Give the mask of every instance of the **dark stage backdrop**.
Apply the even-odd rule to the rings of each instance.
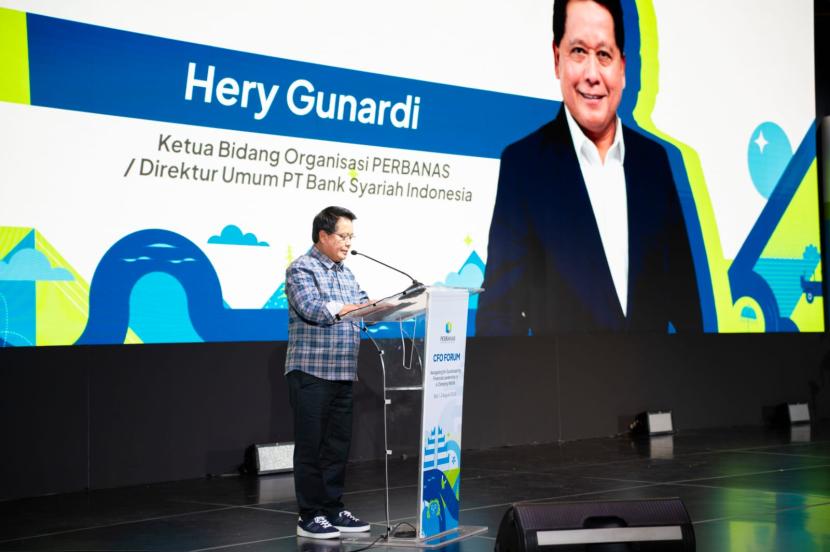
[[[283,374],[285,343],[266,343],[0,349],[0,499],[175,480],[236,472],[243,460],[245,448],[254,443],[292,440],[291,420]],[[678,431],[710,426],[761,425],[763,408],[782,402],[810,400],[816,417],[830,417],[830,341],[825,335],[628,335],[562,335],[550,340],[526,338],[473,338],[468,344],[464,410],[464,448],[473,449],[604,436],[620,433],[638,411],[671,408]],[[360,358],[361,381],[357,388],[353,460],[383,457],[379,367],[374,350],[365,345]],[[392,405],[392,446],[396,453],[414,454],[419,427],[418,396],[411,394]]]

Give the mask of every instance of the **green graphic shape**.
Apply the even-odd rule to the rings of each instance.
[[[63,257],[52,244],[33,228],[9,227],[0,227],[0,259],[6,258],[23,240],[34,234],[34,248],[45,256],[52,268],[63,268],[72,275],[73,280],[55,281],[35,281],[35,345],[41,346],[73,345],[82,333],[87,323],[89,314],[89,285],[82,277]],[[143,343],[133,330],[129,329],[125,338],[125,344]],[[9,313],[13,318],[16,313]]]
[[[0,227],[0,260],[6,258],[33,230],[32,228],[12,227]]]
[[[446,476],[449,483],[452,487],[455,487],[457,481],[460,476],[460,468],[456,468],[452,469],[444,470],[444,475]]]
[[[73,276],[73,281],[39,281],[36,285],[36,345],[65,345],[74,343],[82,333],[87,323],[88,311],[89,285],[39,232],[35,231],[35,248],[46,256],[51,266],[67,269]]]
[[[775,229],[772,236],[761,254],[761,258],[800,258],[806,246],[812,244],[819,245],[820,235],[820,214],[818,206],[817,164],[815,159],[805,174],[784,214]]]
[[[0,101],[24,104],[30,104],[30,93],[26,13],[0,7]]]
[[[818,204],[818,191],[817,162],[814,160],[799,185],[791,201],[761,254],[761,259],[800,259],[808,246],[817,247],[820,243],[820,214]],[[819,332],[824,330],[823,309],[823,296],[815,297],[811,303],[807,301],[806,296],[802,294],[790,318],[802,332]],[[814,281],[822,281],[822,268],[820,260],[815,270],[805,277]]]

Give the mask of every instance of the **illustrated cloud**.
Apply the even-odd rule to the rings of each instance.
[[[241,229],[235,225],[227,225],[222,231],[220,235],[213,236],[208,239],[208,243],[213,244],[238,245],[247,246],[260,246],[267,247],[270,245],[266,242],[259,242],[257,237],[252,233],[243,233]]]
[[[20,250],[11,257],[8,262],[0,261],[0,280],[5,281],[70,281],[75,279],[71,273],[63,268],[53,268],[45,255],[36,249],[27,248]]]
[[[483,282],[483,273],[480,268],[472,264],[466,264],[459,273],[449,273],[443,283],[448,286],[456,287],[479,288]]]

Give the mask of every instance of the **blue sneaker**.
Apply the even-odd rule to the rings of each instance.
[[[364,532],[370,530],[370,525],[355,517],[352,513],[347,510],[342,510],[331,522],[334,527],[341,532]]]
[[[323,516],[316,516],[313,518],[305,521],[299,517],[297,528],[297,535],[303,537],[319,539],[331,539],[340,537],[340,531],[331,524],[327,517]]]

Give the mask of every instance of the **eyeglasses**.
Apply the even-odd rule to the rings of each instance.
[[[331,235],[337,236],[342,242],[350,241],[354,240],[356,236],[354,234],[338,233],[332,233]]]

